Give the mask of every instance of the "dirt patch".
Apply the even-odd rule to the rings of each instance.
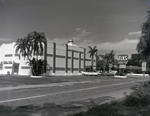
[[[18,116],[22,115],[23,116],[68,116],[66,115],[77,113],[82,111],[86,111],[90,108],[94,106],[98,105],[106,101],[112,100],[116,99],[109,96],[104,96],[106,97],[101,97],[92,99],[88,99],[83,101],[69,101],[71,102],[57,104],[47,103],[43,105],[39,106],[28,105],[26,106],[21,106],[14,108],[6,106],[0,106],[0,115],[3,116],[8,116],[13,115]]]

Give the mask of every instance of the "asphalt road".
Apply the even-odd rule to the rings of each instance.
[[[51,77],[43,79],[33,79],[26,77],[20,77],[22,78],[14,77],[0,77],[0,85],[4,85],[0,89],[0,105],[17,106],[27,105],[31,104],[36,105],[41,105],[45,103],[52,103],[61,104],[66,103],[72,101],[82,101],[90,99],[94,99],[96,98],[103,97],[107,98],[103,101],[113,100],[112,99],[122,98],[125,94],[129,94],[132,90],[130,88],[138,83],[143,81],[143,79],[141,78],[130,78],[122,79],[111,77],[93,77],[87,76],[89,77],[79,76],[76,76],[72,77]],[[26,81],[21,81],[24,80]],[[6,84],[3,83],[5,82]]]

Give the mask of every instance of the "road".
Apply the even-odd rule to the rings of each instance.
[[[78,81],[55,83],[45,84],[41,84],[27,85],[21,86],[5,87],[0,89],[0,105],[17,106],[33,104],[34,105],[41,105],[45,103],[51,103],[62,104],[71,101],[80,101],[102,97],[110,97],[113,99],[121,98],[125,95],[123,94],[128,94],[132,91],[130,88],[138,83],[143,81],[143,79],[141,78],[137,78],[117,79],[100,79],[96,78],[96,79]],[[104,101],[106,101],[111,99],[107,99]]]

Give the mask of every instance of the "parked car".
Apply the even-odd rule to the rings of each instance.
[[[118,72],[116,71],[111,71],[109,72],[103,72],[99,75],[104,76],[113,76]]]
[[[82,72],[81,71],[82,75],[89,76],[97,76],[101,74],[99,71],[97,72]]]

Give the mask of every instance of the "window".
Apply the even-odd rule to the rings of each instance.
[[[12,57],[12,54],[5,54],[5,57]]]

